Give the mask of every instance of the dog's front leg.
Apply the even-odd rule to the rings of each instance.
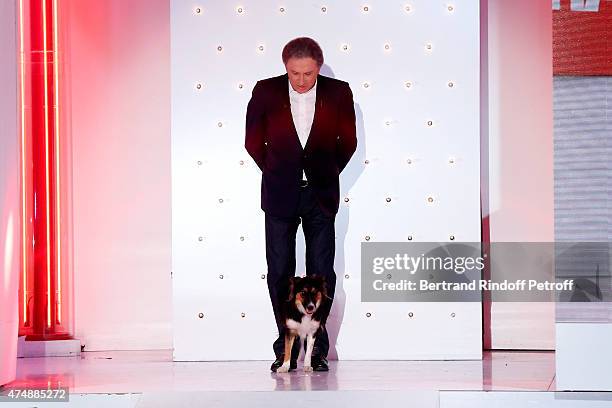
[[[292,348],[295,337],[295,335],[288,330],[285,335],[285,346],[284,359],[283,364],[275,371],[278,373],[285,373],[289,371],[290,367],[290,361]]]
[[[304,372],[309,372],[313,371],[313,369],[311,365],[311,359],[315,340],[314,335],[310,332],[307,336],[307,346],[304,359]]]

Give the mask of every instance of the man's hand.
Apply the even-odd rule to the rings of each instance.
[[[245,148],[261,170],[264,168],[266,148],[264,140],[265,130],[265,105],[259,80],[253,88],[252,95],[247,107],[245,138]]]
[[[343,170],[356,150],[357,143],[354,105],[352,92],[349,85],[346,86],[340,102],[339,113],[339,134],[337,140],[337,144],[336,155],[339,172]]]

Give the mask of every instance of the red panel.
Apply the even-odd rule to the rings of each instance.
[[[598,75],[607,76],[612,75],[612,52],[610,44],[612,25],[612,1],[600,0],[598,11],[582,11],[570,10],[570,0],[561,0],[561,10],[553,10],[553,75]]]

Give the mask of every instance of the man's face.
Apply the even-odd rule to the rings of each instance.
[[[309,57],[305,58],[295,58],[291,57],[287,62],[285,66],[287,71],[290,82],[294,90],[295,90],[299,93],[304,93],[311,89],[314,85],[320,70],[315,60]]]

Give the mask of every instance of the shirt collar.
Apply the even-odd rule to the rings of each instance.
[[[308,95],[315,91],[316,91],[318,79],[315,80],[315,83],[311,89],[305,93],[301,94],[294,90],[291,84],[289,79],[288,78],[289,86],[289,93],[295,95]]]

